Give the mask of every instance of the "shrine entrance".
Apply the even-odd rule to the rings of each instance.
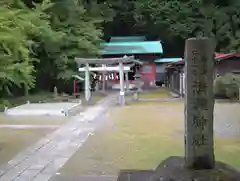
[[[125,105],[125,88],[128,92],[129,89],[128,72],[130,72],[133,65],[129,65],[129,63],[135,63],[138,61],[134,60],[134,57],[132,56],[129,57],[125,56],[124,57],[114,58],[74,58],[77,63],[79,68],[77,69],[81,72],[85,72],[85,99],[88,104],[91,100],[91,89],[90,72],[97,72],[101,73],[102,81],[102,91],[106,91],[106,80],[107,82],[109,75],[107,74],[111,73],[115,73],[118,72],[119,74],[120,91],[119,94],[119,104],[121,105]],[[93,64],[98,67],[91,67],[88,65]],[[125,72],[125,77],[126,81],[124,81],[124,74]],[[85,67],[81,66],[84,65]],[[118,64],[118,66],[115,65]]]

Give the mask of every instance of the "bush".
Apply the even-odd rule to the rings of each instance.
[[[9,101],[7,100],[0,100],[0,112],[3,112],[5,109],[5,107],[9,107],[10,105]]]
[[[223,83],[223,79],[225,78],[222,77],[217,77],[214,82],[214,93],[215,97],[225,97],[226,95],[225,87]]]
[[[231,73],[229,73],[222,77],[222,76],[216,78],[214,82],[214,91],[215,97],[221,98],[225,98],[234,99],[238,98],[240,85],[240,79],[238,75],[235,75]]]

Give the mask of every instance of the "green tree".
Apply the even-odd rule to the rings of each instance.
[[[42,22],[42,14],[38,11],[30,11],[27,9],[25,9],[19,1],[18,3],[13,5],[20,5],[23,7],[21,8],[13,7],[12,8],[13,4],[8,4],[4,4],[0,8],[0,86],[1,86],[0,90],[1,92],[5,91],[11,94],[10,87],[14,86],[21,87],[26,87],[26,89],[32,88],[34,85],[34,80],[33,71],[34,73],[33,59],[30,58],[29,54],[31,46],[33,42],[28,37],[29,34],[36,33],[39,29],[35,23],[36,22]]]
[[[97,18],[95,13],[93,16],[92,12],[86,10],[82,3],[76,0],[55,0],[53,6],[47,9],[46,13],[51,17],[51,26],[53,30],[57,32],[61,32],[63,36],[57,41],[49,41],[48,39],[44,39],[44,41],[40,41],[40,46],[35,47],[36,52],[35,57],[39,57],[40,62],[36,64],[37,72],[37,77],[39,81],[44,86],[46,86],[51,89],[58,84],[60,88],[72,82],[68,81],[72,79],[72,75],[77,74],[77,66],[74,60],[75,57],[81,57],[98,56],[100,42],[101,42],[102,33],[101,24],[103,19],[99,14]]]

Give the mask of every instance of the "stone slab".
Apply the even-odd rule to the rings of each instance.
[[[240,179],[240,173],[236,170],[228,165],[221,162],[216,162],[215,167],[214,169],[204,170],[194,170],[185,168],[184,165],[185,161],[183,157],[170,157],[170,158],[164,161],[159,165],[155,171],[154,176],[154,181],[160,180],[165,181],[173,180],[174,181],[239,181]]]
[[[187,169],[184,165],[185,161],[183,157],[177,157],[173,156],[175,157],[170,157],[159,164],[157,168],[154,171],[150,170],[126,170],[120,171],[120,173],[117,181],[240,181],[240,173],[236,170],[228,165],[221,162],[216,162],[215,168],[214,169],[204,170],[197,170]]]
[[[79,103],[72,103],[68,102],[70,103],[29,103],[18,106],[13,108],[7,109],[8,110],[4,113],[8,116],[49,116],[67,116],[65,115],[74,108],[81,106],[81,104]]]

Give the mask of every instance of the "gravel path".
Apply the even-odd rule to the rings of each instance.
[[[215,103],[214,114],[214,134],[216,138],[232,138],[239,137],[240,135],[240,103],[221,103],[217,102]],[[181,109],[175,109],[173,110],[175,115],[179,115],[179,117],[182,117],[182,124],[181,126],[183,130],[184,128],[184,118],[183,120],[184,115],[184,111]],[[180,131],[175,134],[176,135],[178,135],[183,136],[184,132],[185,131]]]
[[[236,137],[240,136],[240,103],[217,103],[215,104],[214,117],[214,132],[216,137],[223,138],[227,138]]]

